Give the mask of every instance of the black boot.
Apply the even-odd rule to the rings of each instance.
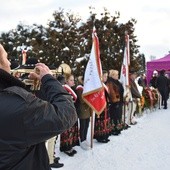
[[[68,150],[70,151],[64,151],[64,153],[71,157],[73,157],[75,153],[73,152],[71,151],[73,150]],[[76,153],[77,153],[77,152],[76,151]]]
[[[49,167],[54,168],[59,168],[64,166],[64,164],[63,163],[59,163],[60,158],[59,157],[55,157],[57,158],[54,158],[54,163],[49,165],[51,166]]]
[[[98,139],[96,140],[100,143],[107,143],[111,140],[107,139]]]
[[[56,163],[55,162],[49,165],[51,166],[49,167],[54,168],[60,168],[64,166],[64,164],[62,163],[58,163],[60,162]]]
[[[117,136],[121,133],[121,131],[117,129],[115,129],[112,131],[112,135]]]

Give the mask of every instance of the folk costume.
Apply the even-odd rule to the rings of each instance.
[[[109,111],[111,122],[112,127],[113,125],[112,134],[114,135],[118,135],[122,129],[122,116],[123,100],[123,96],[124,90],[122,85],[119,81],[119,80],[114,79],[110,77],[109,76],[107,83],[106,81],[107,88],[108,86],[109,98]]]
[[[94,140],[95,138],[98,142],[105,143],[109,142],[110,140],[108,139],[111,133],[111,131],[112,127],[111,129],[110,117],[107,106],[109,105],[107,104],[106,108],[104,110],[99,116],[96,114],[95,115],[94,133]],[[103,83],[105,90],[105,94],[107,100],[108,98],[108,87],[104,84]]]
[[[79,134],[78,125],[78,121],[76,121],[76,122],[71,128],[64,132],[60,135],[60,151],[65,153],[69,156],[73,156],[73,155],[78,152],[72,148],[75,147],[73,146],[79,145]],[[71,96],[74,102],[75,103],[77,99],[77,96],[73,89],[68,85],[66,84],[62,86],[66,89],[66,90]]]

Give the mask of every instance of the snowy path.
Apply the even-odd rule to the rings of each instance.
[[[110,142],[106,144],[97,143],[94,139],[93,149],[89,151],[84,151],[79,147],[75,147],[77,154],[73,157],[69,157],[64,154],[59,152],[57,144],[56,149],[57,154],[60,158],[60,162],[64,163],[64,167],[59,169],[68,170],[114,170],[170,170],[170,108],[170,103],[169,105],[169,109],[165,110],[164,109],[158,110],[151,112],[145,113],[143,117],[138,118],[138,124],[132,126],[128,130],[124,130],[120,136],[110,136]]]

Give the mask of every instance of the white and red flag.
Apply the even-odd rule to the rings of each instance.
[[[122,84],[124,88],[124,96],[126,96],[129,91],[129,73],[130,59],[129,44],[129,35],[125,35],[125,45],[124,52],[123,61],[120,74],[120,81]]]
[[[94,110],[96,114],[100,115],[106,106],[106,101],[104,88],[103,84],[101,80],[102,76],[102,70],[100,58],[99,41],[96,33],[94,29],[92,34],[93,40],[91,52],[89,60],[86,67],[84,78],[84,84],[83,93],[82,95],[85,102]]]

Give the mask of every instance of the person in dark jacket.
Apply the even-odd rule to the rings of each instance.
[[[162,99],[162,104],[164,107],[164,109],[167,109],[168,92],[169,84],[168,79],[169,78],[165,77],[165,70],[161,70],[160,73],[160,74],[157,79],[156,83],[156,87],[157,87],[159,92],[160,92]]]
[[[167,77],[168,81],[168,93],[167,94],[169,100],[170,90],[170,80],[169,73],[168,75],[166,72],[165,77]]]
[[[152,77],[150,81],[150,86],[154,87],[156,90],[157,86],[156,88],[156,83],[158,75],[158,72],[155,70],[153,73]]]
[[[20,81],[14,77],[10,73],[10,63],[7,58],[7,54],[5,50],[1,44],[0,47],[0,101],[1,105],[0,110],[0,170],[50,170],[49,161],[47,151],[45,145],[45,141],[63,132],[73,126],[77,119],[77,115],[75,107],[70,95],[69,95],[58,81],[53,77],[51,72],[45,64],[41,63],[36,64],[36,68],[39,70],[39,74],[33,73],[30,74],[30,78],[37,79],[41,82],[41,86],[40,90],[46,97],[47,101],[41,100],[31,93],[25,90],[25,85]]]

